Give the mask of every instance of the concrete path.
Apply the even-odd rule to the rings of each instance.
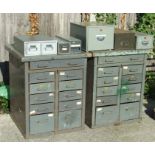
[[[62,142],[71,141],[75,141],[79,142],[84,141],[90,142],[88,141],[110,141],[108,142],[114,141],[112,142],[119,141],[134,141],[138,142],[145,141],[155,141],[155,120],[148,116],[145,111],[146,109],[147,108],[143,107],[143,118],[141,122],[133,122],[121,124],[122,125],[112,126],[103,127],[101,128],[91,129],[86,126],[85,125],[85,130],[62,134],[39,138],[27,139],[25,140],[12,120],[8,114],[6,114],[0,115],[0,141],[10,142],[36,141],[54,141],[52,142],[59,141],[64,141]]]

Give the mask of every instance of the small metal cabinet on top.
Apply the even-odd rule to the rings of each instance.
[[[22,133],[25,137],[29,137],[35,135],[39,135],[45,133],[58,133],[63,132],[72,131],[83,128],[85,123],[85,103],[86,77],[87,55],[86,53],[65,55],[60,55],[34,56],[25,57],[12,46],[7,44],[6,48],[9,52],[10,63],[9,68],[10,66],[10,101],[11,115],[16,124]]]

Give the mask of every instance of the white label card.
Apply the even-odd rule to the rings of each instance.
[[[30,112],[30,115],[35,114],[37,112],[34,110]]]
[[[136,96],[140,96],[140,93],[136,93]]]
[[[123,66],[123,69],[128,69],[128,66]]]
[[[83,102],[79,101],[75,103],[78,105],[81,105],[82,103]]]
[[[49,72],[49,75],[54,75],[54,72]]]
[[[53,96],[54,94],[53,93],[49,93],[49,96]]]
[[[99,103],[102,101],[99,99],[96,101]]]
[[[83,91],[79,90],[75,92],[78,94],[82,94],[82,92]]]
[[[60,72],[60,75],[65,75],[65,72]]]
[[[104,71],[104,69],[102,68],[98,68],[98,71]]]
[[[48,117],[53,117],[55,115],[53,114],[48,114]]]
[[[97,111],[102,111],[102,108],[97,108]]]
[[[115,77],[112,79],[117,80],[118,80],[118,77]]]

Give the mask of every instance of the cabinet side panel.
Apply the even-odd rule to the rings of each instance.
[[[92,126],[92,118],[93,114],[92,116],[93,110],[92,112],[93,102],[93,93],[94,77],[94,58],[88,58],[87,65],[87,80],[86,84],[87,82],[86,87],[86,103],[85,116],[85,120],[86,124],[90,127]]]
[[[16,124],[23,134],[25,135],[26,130],[25,117],[25,86],[24,67],[24,63],[23,63],[17,58],[12,54],[9,54],[9,60],[10,58],[9,65],[10,83],[10,112],[13,119]]]

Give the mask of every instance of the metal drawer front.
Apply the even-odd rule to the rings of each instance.
[[[112,26],[105,26],[101,27],[88,27],[87,30],[87,43],[88,49],[87,49],[88,51],[99,50],[113,49],[114,43],[114,27]]]
[[[129,94],[125,94],[121,95],[120,103],[121,102],[122,103],[133,102],[140,101],[141,93],[131,93]]]
[[[71,81],[67,81],[59,82],[59,90],[61,91],[65,90],[69,90],[82,89],[82,80],[73,80]]]
[[[122,85],[121,88],[120,94],[121,92],[121,94],[132,93],[141,92],[141,84],[132,84],[130,85]]]
[[[118,91],[117,86],[113,86],[111,87],[105,87],[97,88],[97,96],[104,96],[113,95],[117,95],[117,89]]]
[[[33,134],[47,132],[54,131],[54,116],[51,112],[50,114],[46,114],[31,116],[30,119],[30,133]]]
[[[59,130],[68,129],[79,127],[81,127],[81,110],[70,110],[72,111],[59,112]]]
[[[74,101],[60,102],[59,103],[59,111],[62,111],[74,109],[81,109],[82,107],[82,100],[74,100]]]
[[[102,106],[113,105],[117,105],[117,96],[108,96],[104,97],[97,97],[96,102],[96,106]]]
[[[98,78],[97,81],[97,87],[105,86],[118,85],[118,77],[101,77],[103,78]]]
[[[142,73],[143,71],[143,65],[129,65],[127,66],[123,66],[123,69],[122,74],[125,75],[129,74]]]
[[[53,40],[54,41],[46,42],[42,43],[41,46],[41,51],[42,55],[56,54],[57,54],[57,41]]]
[[[62,60],[56,60],[44,61],[30,62],[30,69],[40,69],[49,68],[60,67],[64,68],[65,67],[73,67],[82,66],[86,63],[86,59],[66,59]]]
[[[119,72],[119,67],[113,67],[101,68],[102,67],[98,68],[98,77],[107,76],[118,76]]]
[[[30,104],[38,104],[43,103],[54,102],[54,94],[52,93],[46,93],[44,94],[40,94],[30,95]]]
[[[143,78],[142,74],[130,74],[132,75],[128,75],[122,76],[122,80],[121,83],[123,84],[127,84],[138,83],[142,82],[142,78]]]
[[[121,56],[117,56],[117,58],[115,57],[109,56],[111,57],[99,57],[98,60],[98,64],[108,64],[119,63],[122,57]]]
[[[130,63],[135,62],[143,62],[145,58],[144,55],[138,55],[140,54],[136,55],[123,56],[121,57],[125,60],[122,62],[132,62]]]
[[[31,73],[29,76],[30,80],[29,78],[30,83],[45,82],[54,81],[54,72],[42,72],[40,73]]]
[[[135,102],[135,103],[126,104],[122,104],[120,107],[120,120],[122,121],[127,120],[134,119],[139,117],[139,106],[140,108],[139,102]]]
[[[63,101],[72,100],[81,99],[82,97],[82,90],[75,90],[73,91],[69,91],[59,92],[59,101]]]
[[[107,107],[100,107],[96,108],[96,125],[101,125],[113,123],[117,122],[119,118],[119,110],[118,106],[111,106]]]
[[[37,84],[31,84],[30,87],[30,94],[40,93],[53,92],[54,90],[54,83],[41,83]]]
[[[63,81],[64,80],[71,80],[78,79],[82,79],[83,75],[83,74],[82,70],[72,70],[68,71],[60,71],[59,74],[59,80]]]
[[[46,104],[42,104],[34,105],[30,105],[30,115],[33,115],[47,113],[54,112],[54,103],[48,103]]]

